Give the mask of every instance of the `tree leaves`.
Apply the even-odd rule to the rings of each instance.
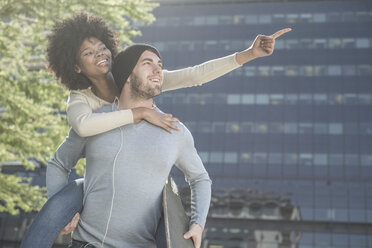
[[[67,134],[69,128],[65,116],[66,100],[69,93],[46,70],[45,50],[48,31],[52,28],[56,20],[72,16],[75,12],[84,11],[100,15],[116,30],[123,44],[131,44],[131,38],[141,33],[132,23],[151,23],[154,19],[151,12],[157,5],[146,0],[97,0],[93,2],[86,0],[65,0],[61,1],[47,0],[1,0],[0,5],[0,135],[0,162],[18,161],[25,165],[27,169],[31,169],[35,166],[29,159],[35,159],[45,164]],[[0,173],[0,212],[8,212],[12,214],[18,214],[20,209],[27,212],[39,209],[45,200],[45,190],[37,186],[30,186],[29,181],[22,177]],[[78,170],[81,174],[84,169],[83,163],[79,162]]]

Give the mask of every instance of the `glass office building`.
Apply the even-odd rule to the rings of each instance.
[[[195,0],[191,1],[160,1],[161,5],[154,12],[157,19],[151,26],[141,27],[143,36],[135,40],[152,44],[160,49],[165,69],[177,69],[198,64],[207,60],[231,54],[249,47],[257,34],[271,34],[282,28],[290,27],[294,30],[276,40],[276,50],[272,56],[258,59],[209,84],[165,93],[156,99],[157,105],[164,111],[179,117],[194,135],[195,144],[213,181],[213,197],[203,247],[213,248],[242,247],[346,247],[361,248],[372,247],[372,1],[239,1]],[[182,173],[176,170],[172,173],[178,182],[184,181]]]

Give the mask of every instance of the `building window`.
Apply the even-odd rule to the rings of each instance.
[[[325,39],[314,39],[314,44],[316,49],[319,48],[325,48],[327,47],[326,43],[327,45],[327,40]]]
[[[285,43],[286,43],[286,49],[295,49],[299,47],[299,41],[296,39],[287,39]]]
[[[246,152],[242,152],[240,155],[240,161],[243,163],[251,163],[252,161],[252,157],[250,153]]]
[[[356,48],[367,48],[371,47],[369,45],[369,39],[367,38],[357,38],[356,41]]]
[[[269,164],[281,164],[282,162],[282,154],[280,153],[270,153],[269,156]]]
[[[341,74],[341,66],[337,65],[332,65],[328,66],[328,75],[331,76],[340,76]]]
[[[363,135],[372,135],[372,123],[361,123],[360,126],[360,134]]]
[[[270,67],[268,66],[259,66],[258,69],[259,76],[265,77],[266,76],[270,76]]]
[[[297,154],[284,154],[284,164],[292,165],[296,165],[297,163]]]
[[[238,156],[236,152],[226,152],[224,155],[224,163],[237,163],[238,161]]]
[[[259,164],[263,165],[261,164],[266,164],[267,157],[266,153],[254,153],[254,164],[259,165]]]
[[[312,134],[313,132],[313,128],[311,123],[299,123],[299,133],[304,134]]]
[[[323,123],[315,123],[314,126],[314,134],[327,134],[328,132],[328,125]]]
[[[254,104],[255,100],[255,96],[252,94],[243,94],[242,97],[242,104]]]
[[[314,157],[314,165],[317,165],[324,166],[328,164],[328,158],[327,154],[315,154]]]
[[[329,164],[333,166],[342,166],[344,165],[344,161],[343,156],[342,154],[330,154],[329,157]]]
[[[257,94],[256,97],[256,104],[269,104],[269,96],[265,94]]]
[[[332,49],[342,48],[342,40],[338,38],[331,38],[333,39],[329,39],[328,43],[328,47]]]
[[[255,128],[255,133],[257,133],[264,134],[268,132],[268,127],[266,123],[256,123]]]
[[[210,153],[209,162],[212,163],[222,163],[223,161],[223,153],[221,152],[212,152]]]
[[[364,76],[371,76],[372,74],[372,65],[358,65],[358,71],[359,75]]]
[[[241,131],[239,123],[227,123],[226,128],[226,132],[229,133],[239,133]]]
[[[232,16],[220,16],[219,18],[219,22],[220,24],[224,24],[226,25],[231,24],[233,23],[233,19]]]
[[[341,13],[337,12],[331,12],[333,13],[328,13],[327,16],[327,22],[340,22],[342,21],[342,17]]]
[[[327,104],[327,95],[325,94],[314,94],[314,103],[319,105],[326,104]]]
[[[278,94],[274,94],[270,95],[270,104],[274,105],[283,104],[284,100],[284,95]]]
[[[297,76],[299,73],[299,67],[297,66],[286,66],[286,76]]]
[[[284,126],[284,132],[287,134],[296,134],[297,132],[297,123],[285,123]]]
[[[356,18],[355,17],[355,13],[353,12],[346,12],[344,13],[343,14],[343,21],[346,22],[355,22]]]
[[[345,165],[350,166],[358,166],[359,164],[359,156],[354,154],[346,154],[345,157]]]
[[[241,95],[239,94],[230,94],[228,95],[227,96],[227,104],[234,105],[240,104],[241,100],[240,102]]]
[[[260,15],[258,18],[258,22],[261,24],[267,24],[271,23],[271,15]]]
[[[248,24],[256,24],[257,22],[257,15],[247,15],[245,18],[245,23]]]
[[[313,157],[312,154],[300,154],[299,159],[299,164],[305,166],[311,166],[312,164]]]
[[[285,15],[283,14],[274,14],[272,18],[272,22],[275,23],[284,23],[286,19]]]
[[[313,76],[314,74],[313,66],[301,66],[300,69],[300,74],[304,76]]]
[[[354,48],[355,46],[355,39],[351,38],[345,38],[347,39],[342,39],[342,47],[345,48]]]
[[[294,94],[287,94],[285,99],[286,103],[291,104],[297,104],[298,99],[298,95]]]
[[[243,15],[235,15],[233,20],[234,22],[234,24],[243,24],[245,21],[245,16]]]
[[[207,16],[206,19],[206,25],[218,25],[218,17],[216,16]]]
[[[318,23],[322,23],[326,22],[326,14],[322,13],[315,13],[313,16],[313,22]]]
[[[361,165],[364,166],[372,166],[372,155],[362,155],[361,158]]]
[[[330,123],[329,126],[329,134],[342,134],[343,132],[343,127],[341,123]]]
[[[291,23],[292,24],[297,22],[299,16],[297,15],[299,14],[288,14],[287,17],[287,23]]]
[[[194,17],[194,25],[199,26],[204,26],[205,24],[205,17],[199,16],[198,17]]]
[[[275,49],[284,49],[285,47],[285,40],[283,39],[279,39],[275,41]]]
[[[348,76],[355,76],[356,74],[356,67],[353,65],[344,65],[342,71],[343,71],[343,75]]]

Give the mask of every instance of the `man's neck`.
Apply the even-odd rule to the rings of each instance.
[[[154,104],[153,105],[153,100],[152,98],[148,99],[144,99],[139,97],[133,96],[128,86],[127,85],[129,84],[125,84],[120,96],[118,104],[118,108],[121,109],[130,109],[140,107],[153,108]]]

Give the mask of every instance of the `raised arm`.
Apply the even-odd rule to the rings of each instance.
[[[185,127],[181,130],[185,133],[180,148],[178,158],[175,164],[185,175],[186,179],[190,186],[191,192],[191,211],[190,230],[183,236],[187,239],[192,238],[196,247],[200,247],[202,232],[204,228],[210,204],[211,196],[211,181],[207,172],[204,167],[202,162],[196,151],[193,138],[190,132]]]
[[[213,80],[224,75],[229,72],[241,66],[241,65],[237,63],[235,54],[233,54],[228,56],[216,59],[211,60],[195,66],[182,69],[178,70],[171,71],[163,70],[164,77],[163,86],[163,91],[167,91],[172,90],[194,86],[201,85],[205,83]]]
[[[201,64],[183,69],[171,71],[163,70],[164,76],[163,91],[166,91],[200,85],[218,78],[248,62],[257,58],[267,56],[273,53],[275,45],[275,39],[292,30],[289,27],[278,31],[270,36],[258,35],[250,47],[243,51],[224,57],[208,61]]]
[[[68,182],[68,178],[72,168],[75,166],[79,159],[85,157],[85,148],[86,138],[83,138],[77,135],[73,129],[70,129],[69,135],[65,139],[54,154],[52,158],[48,163],[46,175],[46,184],[49,198],[52,196],[65,186]]]
[[[95,135],[106,132],[124,125],[141,122],[141,120],[145,120],[164,129],[169,132],[173,129],[178,129],[171,123],[177,121],[178,119],[169,114],[160,113],[152,109],[141,107],[132,109],[122,110],[105,113],[94,113],[93,110],[98,108],[104,106],[103,102],[94,97],[90,94],[85,94],[82,92],[75,91],[71,93],[68,101],[67,114],[68,121],[77,134],[82,137],[86,137]]]

